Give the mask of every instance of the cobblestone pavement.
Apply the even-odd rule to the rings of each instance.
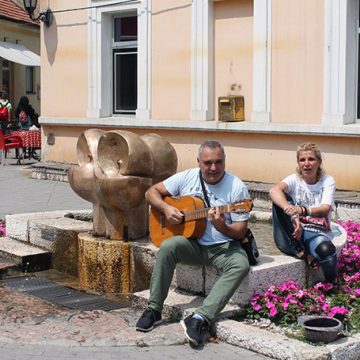
[[[4,344],[0,342],[1,360],[70,360],[74,359],[79,360],[117,360],[121,359],[128,360],[168,360],[175,359],[190,360],[203,359],[212,360],[227,359],[260,360],[266,358],[230,345],[224,344],[209,344],[202,349],[198,350],[192,349],[187,346],[159,346],[144,348],[120,347],[67,347],[52,345],[42,346],[26,345]]]
[[[258,360],[267,358],[249,351],[220,342],[213,338],[203,348],[193,349],[188,344],[179,323],[166,321],[149,333],[136,332],[135,324],[142,310],[128,307],[108,312],[98,310],[92,311],[74,311],[47,303],[35,297],[1,286],[0,291],[0,338],[1,360],[28,359],[117,359],[121,358],[128,359],[191,359],[204,358],[218,360],[219,356],[225,359],[233,359],[238,358]]]

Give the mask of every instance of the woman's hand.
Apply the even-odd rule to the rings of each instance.
[[[292,222],[293,224],[294,230],[291,236],[297,240],[299,240],[301,238],[303,231],[303,229],[300,221],[298,216],[296,216],[292,218]]]
[[[300,206],[292,205],[288,204],[290,205],[285,206],[284,209],[283,209],[286,214],[290,216],[297,215],[301,215],[303,210]]]

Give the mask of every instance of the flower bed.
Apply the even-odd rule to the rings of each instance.
[[[336,284],[324,283],[319,283],[308,289],[304,289],[300,286],[292,281],[288,281],[283,283],[278,286],[270,286],[264,294],[254,294],[251,298],[250,302],[246,307],[246,315],[247,319],[268,319],[275,324],[280,325],[291,325],[296,324],[299,316],[304,315],[320,315],[333,317],[337,318],[343,322],[347,332],[355,332],[360,330],[360,224],[349,221],[339,224],[347,231],[348,241],[347,246],[342,250],[338,260],[338,276]]]
[[[0,219],[0,237],[6,236],[6,234],[5,221],[2,219]]]

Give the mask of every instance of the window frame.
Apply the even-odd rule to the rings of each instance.
[[[113,22],[113,17],[118,16],[136,13],[138,20],[138,48],[137,85],[137,108],[135,114],[135,119],[150,119],[151,93],[150,82],[151,84],[151,0],[144,0],[140,2],[110,5],[108,1],[104,0],[92,0],[90,5],[99,5],[89,10],[89,43],[88,102],[87,117],[103,118],[105,117],[119,116],[113,113],[112,95],[113,91],[113,82],[111,69],[113,64],[112,44]],[[102,3],[107,6],[101,7]],[[133,114],[128,117],[134,118]]]
[[[35,92],[35,68],[32,66],[26,66],[25,69],[25,93],[28,94],[34,94]]]

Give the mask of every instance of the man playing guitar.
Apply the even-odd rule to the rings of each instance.
[[[152,186],[145,195],[152,208],[163,214],[169,224],[181,224],[184,219],[184,213],[164,200],[164,198],[190,195],[202,198],[209,209],[206,220],[205,232],[198,238],[187,238],[181,235],[170,237],[161,243],[151,280],[150,297],[147,310],[142,314],[136,325],[136,329],[140,331],[149,331],[162,322],[161,312],[170,287],[175,268],[177,263],[192,265],[209,266],[214,265],[223,271],[201,306],[191,315],[181,321],[186,336],[193,345],[197,346],[203,344],[207,336],[211,324],[227,303],[249,271],[249,263],[246,253],[242,247],[239,240],[243,239],[247,231],[248,212],[236,213],[224,213],[218,209],[223,205],[249,198],[248,190],[243,182],[231,173],[225,171],[225,154],[222,145],[216,141],[206,141],[200,146],[197,159],[199,168],[188,169]]]

